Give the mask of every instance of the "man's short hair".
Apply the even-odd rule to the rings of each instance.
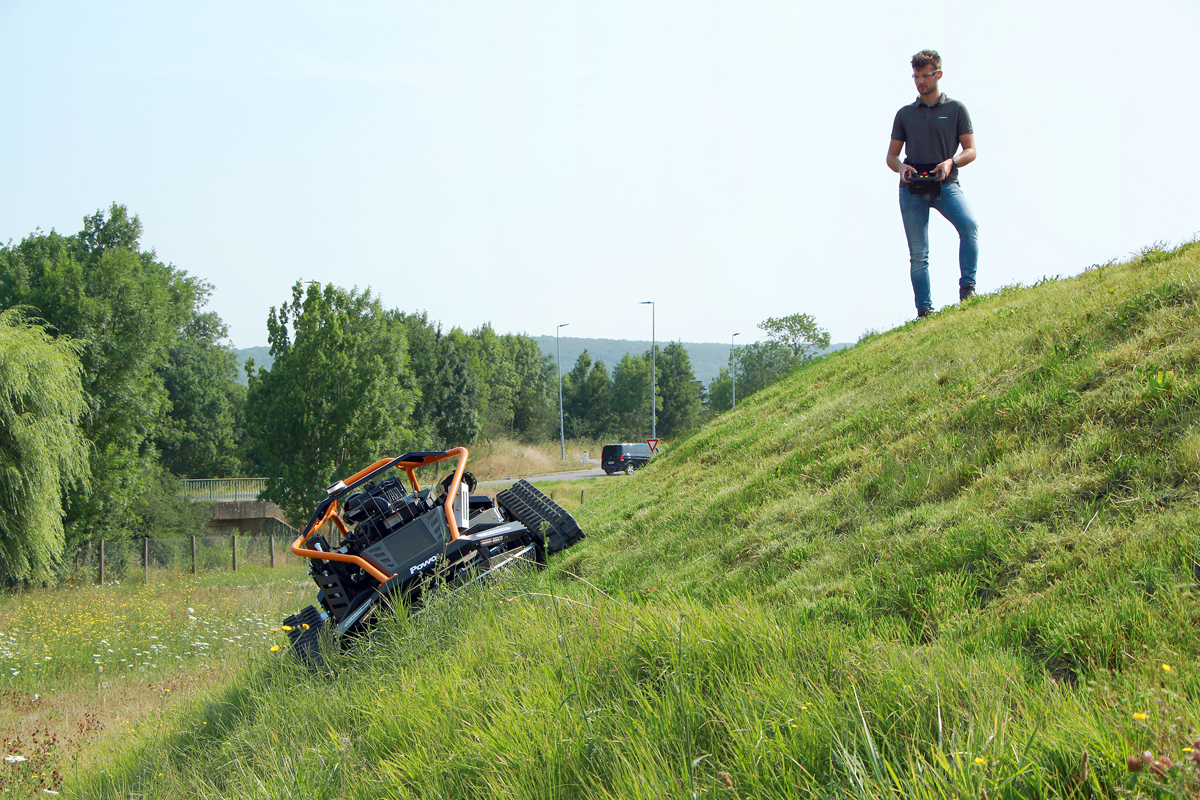
[[[927,49],[919,52],[912,57],[911,65],[915,69],[917,69],[932,65],[935,70],[941,70],[941,56],[934,50]]]

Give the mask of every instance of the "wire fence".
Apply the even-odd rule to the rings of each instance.
[[[290,552],[290,544],[299,532],[278,519],[268,518],[263,521],[265,531],[258,535],[200,535],[188,537],[99,540],[80,546],[72,558],[72,571],[77,575],[90,575],[95,582],[125,581],[138,578],[148,580],[150,571],[194,574],[207,571],[236,570],[250,566],[272,567],[296,564],[302,560]],[[227,502],[255,499],[265,486],[267,479],[193,479],[183,481],[185,495],[200,501]],[[573,494],[568,492],[562,500],[568,508],[575,506]],[[582,507],[586,495],[581,489],[577,503]]]
[[[79,548],[72,561],[75,574],[88,574],[98,583],[133,580],[139,577],[148,581],[150,571],[195,574],[201,572],[242,569],[250,566],[275,567],[298,563],[301,559],[290,552],[291,537],[270,535],[253,536],[226,535],[170,538],[147,538],[90,542]]]

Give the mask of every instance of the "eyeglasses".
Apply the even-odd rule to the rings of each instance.
[[[922,79],[927,79],[939,74],[942,70],[935,70],[935,71],[923,74],[912,74],[913,79],[917,80]]]

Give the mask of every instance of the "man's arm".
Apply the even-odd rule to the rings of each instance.
[[[887,156],[887,165],[893,172],[897,172],[905,182],[909,181],[909,175],[917,171],[910,165],[904,164],[899,157],[901,151],[904,145],[903,141],[891,138]]]
[[[951,158],[938,164],[935,172],[939,180],[944,180],[949,174],[954,166],[955,160],[960,168],[974,161],[977,156],[973,132],[959,135],[959,142],[963,149]]]

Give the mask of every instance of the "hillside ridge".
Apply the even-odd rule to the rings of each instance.
[[[746,590],[836,617],[868,594],[875,613],[897,615],[919,630],[961,624],[971,605],[937,610],[926,605],[940,575],[952,574],[987,613],[971,623],[993,625],[1014,643],[1076,676],[1099,664],[1117,666],[1116,642],[1099,643],[1036,606],[1056,582],[1042,565],[1050,553],[1061,566],[1084,564],[1115,579],[1118,565],[1137,560],[1117,544],[1200,521],[1200,405],[1197,259],[1200,243],[1171,252],[1153,251],[1127,264],[1097,267],[1071,279],[1049,279],[1034,287],[1011,287],[861,342],[809,365],[718,418],[648,470],[638,495],[623,492],[602,499],[588,511],[595,530],[592,547],[572,556],[572,568],[606,588],[643,589],[659,580],[649,554],[671,548],[690,566],[677,577],[683,591],[718,598]],[[1020,594],[1025,623],[990,618],[1013,591]],[[909,599],[888,598],[885,587],[905,575],[913,582]],[[1179,552],[1179,578],[1200,581],[1200,552],[1192,568]],[[1031,646],[1022,627],[1059,631]],[[1194,648],[1185,636],[1163,633],[1163,639],[1186,651]]]

